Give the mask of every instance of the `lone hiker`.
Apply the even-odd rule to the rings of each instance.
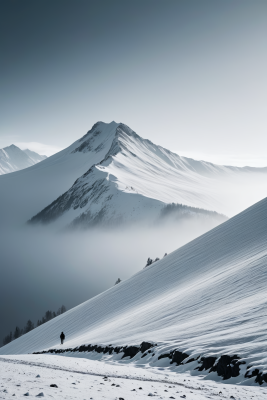
[[[62,331],[60,336],[61,342],[61,344],[63,344],[65,337],[64,333]]]

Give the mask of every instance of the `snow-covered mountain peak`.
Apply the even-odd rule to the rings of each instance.
[[[12,144],[11,145],[6,147],[5,150],[9,150],[7,149],[14,150],[20,150],[19,147],[15,146],[17,145]]]
[[[66,226],[74,221],[99,221],[100,217],[109,223],[120,220],[131,221],[141,220],[149,215],[158,218],[165,205],[173,203],[201,209],[214,211],[230,216],[245,208],[266,195],[264,183],[267,169],[227,167],[182,157],[140,136],[124,123],[111,122],[107,123],[99,121],[82,137],[65,149],[29,169],[26,176],[24,172],[12,177],[12,194],[21,198],[23,192],[16,193],[15,185],[23,185],[25,196],[25,202],[20,202],[18,209],[20,222],[24,222],[35,216],[34,220],[44,221],[57,219],[58,223]],[[4,217],[7,221],[15,217],[14,211],[10,217],[6,210],[11,202],[8,193],[2,202]],[[10,182],[2,178],[1,187],[3,193],[10,187]],[[23,212],[19,211],[23,207]]]
[[[131,151],[131,146],[135,140],[147,142],[139,136],[130,128],[126,125],[122,123],[117,123],[114,121],[110,123],[98,122],[80,139],[75,143],[75,148],[70,152],[74,154],[78,152],[83,153],[93,152],[97,153],[104,149],[107,152],[101,161],[103,162],[110,157],[115,156],[120,152],[124,152],[124,156],[128,153],[134,155]]]
[[[75,153],[79,152],[85,153],[93,151],[98,152],[106,148],[110,140],[114,138],[118,124],[114,122],[109,123],[109,124],[101,122],[97,122],[83,137],[74,143],[71,147],[75,146],[75,148],[70,152]]]
[[[141,137],[125,124],[113,122],[109,123],[98,122],[80,139],[73,144],[68,150],[72,156],[84,155],[89,162],[87,171],[81,175],[67,191],[31,219],[35,222],[52,222],[56,220],[64,226],[71,224],[89,226],[100,223],[136,222],[147,218],[151,221],[159,218],[164,207],[168,204],[184,204],[191,207],[214,211],[229,215],[229,209],[224,205],[225,191],[225,185],[229,186],[231,179],[235,183],[247,172],[252,173],[241,168],[220,166],[205,162],[192,160],[178,155]]]

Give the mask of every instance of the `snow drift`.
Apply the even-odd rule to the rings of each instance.
[[[262,372],[267,373],[267,354],[266,350],[267,334],[266,296],[267,274],[267,199],[264,199],[236,216],[136,274],[132,277],[90,300],[80,305],[0,349],[0,354],[18,354],[35,352],[50,348],[73,349],[80,345],[96,344],[117,346],[138,345],[144,341],[157,343],[157,356],[175,349],[189,356],[187,360],[199,357],[218,357],[224,355],[237,355],[244,363],[242,373],[245,374],[247,366],[251,367],[250,372],[256,368]],[[59,347],[59,335],[62,330],[66,333],[66,343]],[[191,364],[196,367],[196,360]]]

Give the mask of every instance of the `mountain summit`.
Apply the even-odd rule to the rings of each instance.
[[[226,183],[231,185],[231,180],[236,183],[241,177],[261,172],[267,175],[267,169],[242,168],[221,166],[202,161],[197,161],[180,156],[139,136],[125,124],[113,122],[109,124],[97,122],[88,133],[71,147],[71,154],[84,153],[93,163],[86,172],[76,180],[68,190],[32,218],[30,222],[52,222],[58,220],[64,225],[79,226],[89,226],[103,224],[113,225],[117,223],[149,220],[156,221],[166,214],[166,211],[172,211],[181,217],[203,214],[203,209],[224,213],[228,209],[223,202],[225,196],[224,189]],[[173,204],[185,204],[184,208],[167,205]],[[214,213],[208,217],[219,218]]]
[[[65,224],[88,226],[103,224],[115,225],[119,223],[149,220],[154,221],[166,214],[165,206],[174,202],[187,204],[183,208],[175,207],[167,209],[180,213],[183,217],[187,215],[200,214],[215,218],[221,221],[225,219],[217,214],[195,208],[199,207],[214,210],[214,204],[207,193],[209,175],[213,173],[222,173],[221,169],[211,164],[195,162],[191,164],[185,159],[159,146],[154,145],[151,141],[143,139],[126,125],[114,123],[108,124],[98,122],[92,128],[75,146],[71,154],[85,153],[92,158],[99,154],[98,160],[89,168],[87,172],[77,179],[71,188],[34,217],[30,222],[51,222],[61,218]],[[199,176],[203,177],[200,184]]]
[[[2,222],[10,225],[11,219],[16,223],[25,223],[28,219],[32,222],[52,223],[59,227],[73,226],[112,225],[120,223],[128,223],[147,220],[151,224],[167,217],[172,220],[190,217],[213,219],[217,225],[223,218],[214,212],[231,216],[266,196],[266,185],[267,168],[260,168],[221,166],[180,156],[139,136],[125,124],[113,122],[109,123],[98,122],[84,136],[62,151],[29,168],[12,174],[0,176],[0,215]],[[11,210],[10,201],[14,206]]]

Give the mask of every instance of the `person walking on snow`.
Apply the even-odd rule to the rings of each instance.
[[[63,344],[65,337],[64,333],[62,331],[60,336],[61,342],[61,344]]]

